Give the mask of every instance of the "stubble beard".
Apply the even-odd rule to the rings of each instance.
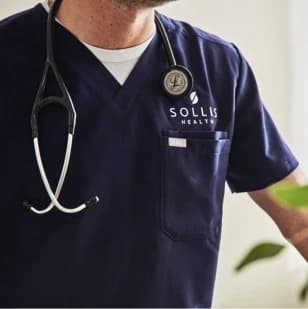
[[[179,1],[177,0],[111,0],[114,2],[120,5],[124,6],[128,8],[154,8],[170,2]]]

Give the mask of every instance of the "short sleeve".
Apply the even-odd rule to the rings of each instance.
[[[298,162],[278,131],[271,117],[265,107],[260,96],[256,80],[250,66],[239,51],[239,74],[236,93],[234,129],[227,178],[228,184],[232,192],[246,192],[258,190],[265,188],[277,182],[287,176],[298,166]]]

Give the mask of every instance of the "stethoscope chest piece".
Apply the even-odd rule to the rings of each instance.
[[[191,73],[188,69],[183,66],[177,65],[173,65],[169,69],[164,76],[163,81],[163,86],[168,95],[172,97],[176,97],[185,96],[191,92],[193,85],[193,77]]]

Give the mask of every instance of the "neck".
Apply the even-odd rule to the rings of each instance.
[[[80,40],[93,46],[108,49],[122,49],[138,45],[142,43],[150,37],[154,31],[155,27],[154,16],[154,8],[132,8],[119,4],[115,1],[105,0],[64,0],[59,10],[57,17],[64,26]]]

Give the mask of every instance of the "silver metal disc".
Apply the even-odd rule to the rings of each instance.
[[[173,69],[167,73],[164,79],[164,86],[166,91],[171,95],[176,96],[180,96],[186,93],[191,86],[191,82],[189,77],[186,73],[179,69],[174,68],[176,69]]]

